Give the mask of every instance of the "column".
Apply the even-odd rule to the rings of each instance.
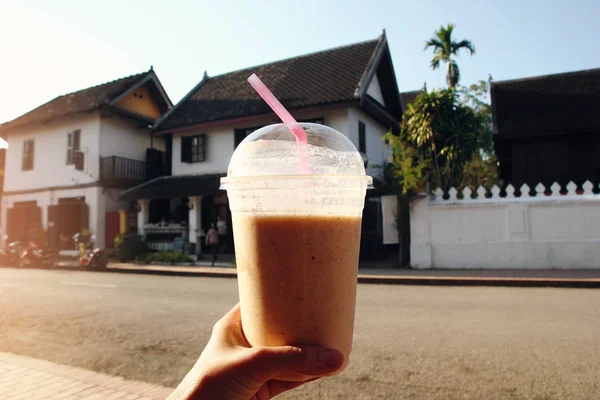
[[[85,190],[85,200],[88,205],[89,215],[89,219],[88,223],[90,232],[95,236],[95,246],[101,248],[105,248],[106,245],[105,240],[105,220],[106,202],[104,194],[102,192],[102,188],[98,186]]]
[[[12,202],[7,201],[7,197],[1,198],[2,202],[1,209],[1,214],[0,223],[1,221],[0,230],[0,238],[2,247],[4,248],[8,245],[3,237],[8,234],[7,229],[7,217],[8,209],[12,207]]]
[[[189,218],[188,222],[189,230],[189,242],[195,244],[195,254],[200,254],[201,250],[201,244],[197,238],[202,234],[201,221],[201,204],[202,196],[193,196],[189,198]]]
[[[119,216],[119,233],[122,234],[127,233],[127,210],[118,210]]]
[[[138,230],[138,234],[145,237],[145,231],[144,227],[149,221],[149,200],[145,199],[141,199],[137,201],[139,206],[137,220]]]

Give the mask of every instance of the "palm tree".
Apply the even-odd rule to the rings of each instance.
[[[453,41],[452,34],[454,28],[454,24],[448,23],[446,27],[442,26],[436,31],[434,36],[426,42],[424,50],[433,47],[434,55],[430,65],[434,70],[440,67],[440,62],[444,62],[447,66],[446,81],[449,88],[454,88],[458,83],[460,79],[460,73],[457,61],[451,57],[456,56],[461,49],[467,49],[471,55],[475,54],[475,49],[471,41],[464,39],[458,42]]]

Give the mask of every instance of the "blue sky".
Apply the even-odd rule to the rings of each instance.
[[[213,75],[297,55],[376,38],[386,28],[400,91],[419,89],[426,81],[429,88],[444,85],[444,72],[429,70],[430,52],[423,52],[423,44],[439,26],[448,22],[455,22],[457,39],[468,38],[476,45],[477,54],[473,58],[465,54],[459,58],[463,82],[469,84],[492,74],[494,81],[599,67],[600,0],[561,1],[557,0],[440,1],[436,0],[388,1],[319,0],[255,2],[237,0],[160,2],[150,0],[56,1],[0,0],[0,122],[12,119],[58,95],[149,69],[152,64],[173,101],[179,101],[202,77],[204,70]]]

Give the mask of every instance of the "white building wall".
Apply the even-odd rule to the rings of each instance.
[[[97,181],[99,177],[99,154],[100,120],[98,114],[86,115],[73,116],[49,122],[45,124],[37,124],[21,128],[16,128],[9,131],[7,140],[9,147],[6,154],[6,160],[4,190],[6,192],[89,183]],[[66,165],[67,153],[67,133],[77,129],[81,130],[80,148],[84,153],[84,171],[77,171],[74,165]],[[34,163],[33,171],[22,171],[22,160],[24,140],[35,138]]]
[[[103,195],[105,202],[105,211],[106,213],[115,211],[126,210],[129,208],[129,201],[119,199],[119,193],[122,191],[118,189],[102,189]]]
[[[341,108],[328,111],[324,114],[324,121],[326,125],[340,132],[349,137],[348,114],[348,108]]]
[[[349,137],[358,150],[359,145],[358,124],[359,120],[365,123],[366,133],[366,150],[368,161],[367,174],[379,179],[383,179],[383,170],[384,164],[389,157],[389,151],[382,137],[387,133],[387,129],[378,123],[362,111],[356,108],[350,108],[348,111],[348,123]]]
[[[96,242],[98,246],[104,247],[105,235],[105,224],[106,198],[101,187],[97,186],[93,187],[46,191],[25,194],[7,195],[2,197],[2,211],[1,226],[2,232],[6,232],[7,225],[7,209],[12,208],[14,203],[35,200],[42,211],[42,224],[44,229],[48,229],[48,206],[53,205],[57,205],[59,198],[85,197],[85,201],[88,205],[90,219],[89,223],[90,231],[98,237]]]
[[[166,151],[166,140],[165,136],[154,135],[152,139],[152,148],[162,151]]]
[[[234,149],[234,128],[230,126],[225,127],[217,127],[199,131],[187,131],[182,134],[173,134],[172,175],[197,174],[226,173],[229,162]],[[198,135],[201,134],[206,134],[206,158],[204,162],[194,163],[185,163],[181,162],[181,137]]]
[[[382,105],[385,105],[380,85],[378,79],[376,75],[374,75],[367,89],[367,94],[374,98],[377,101]]]
[[[234,129],[245,127],[229,125],[173,134],[172,175],[197,174],[226,173],[229,162],[234,150]],[[308,114],[298,118],[299,120],[323,117],[325,124],[348,136],[355,146],[358,147],[358,119],[366,123],[366,132],[367,152],[369,159],[368,174],[382,179],[383,173],[382,165],[387,158],[387,148],[381,137],[388,131],[360,110],[355,108],[341,108]],[[198,163],[181,163],[181,137],[198,135],[206,133],[206,161]],[[254,123],[250,126],[260,126],[261,124]]]
[[[101,133],[100,146],[102,156],[116,156],[138,160],[145,161],[146,157],[146,149],[150,147],[151,143],[151,134],[149,128],[138,128],[141,123],[115,116],[114,117],[104,118],[101,121]],[[161,138],[163,143],[164,139]]]
[[[419,268],[600,268],[600,195],[591,194],[591,183],[586,194],[576,195],[573,188],[570,194],[562,196],[558,193],[548,196],[541,195],[525,198],[482,198],[466,200],[450,200],[421,198],[411,205],[411,265]]]
[[[182,133],[177,133],[173,134],[172,171],[173,175],[192,174],[201,174],[226,173],[228,168],[229,162],[234,150],[234,130],[237,128],[244,128],[244,125],[230,125],[210,128],[203,130],[189,131]],[[181,137],[198,135],[200,134],[206,134],[206,161],[198,163],[181,163]],[[348,131],[347,116],[349,111],[345,108],[322,112],[313,113],[302,116],[299,120],[323,117],[326,125],[330,126],[346,135]],[[258,126],[271,124],[265,121],[251,123],[247,126]]]

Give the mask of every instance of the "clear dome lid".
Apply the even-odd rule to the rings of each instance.
[[[344,135],[336,130],[324,125],[299,122],[306,133],[308,144],[304,146],[297,143],[296,138],[287,124],[277,124],[266,126],[254,132],[243,140],[234,152],[231,159],[228,170],[228,178],[271,176],[294,176],[321,175],[353,177],[362,177],[366,180],[367,186],[371,186],[373,178],[365,176],[365,167],[363,158],[349,139]],[[302,168],[301,154],[305,152],[308,168]]]

